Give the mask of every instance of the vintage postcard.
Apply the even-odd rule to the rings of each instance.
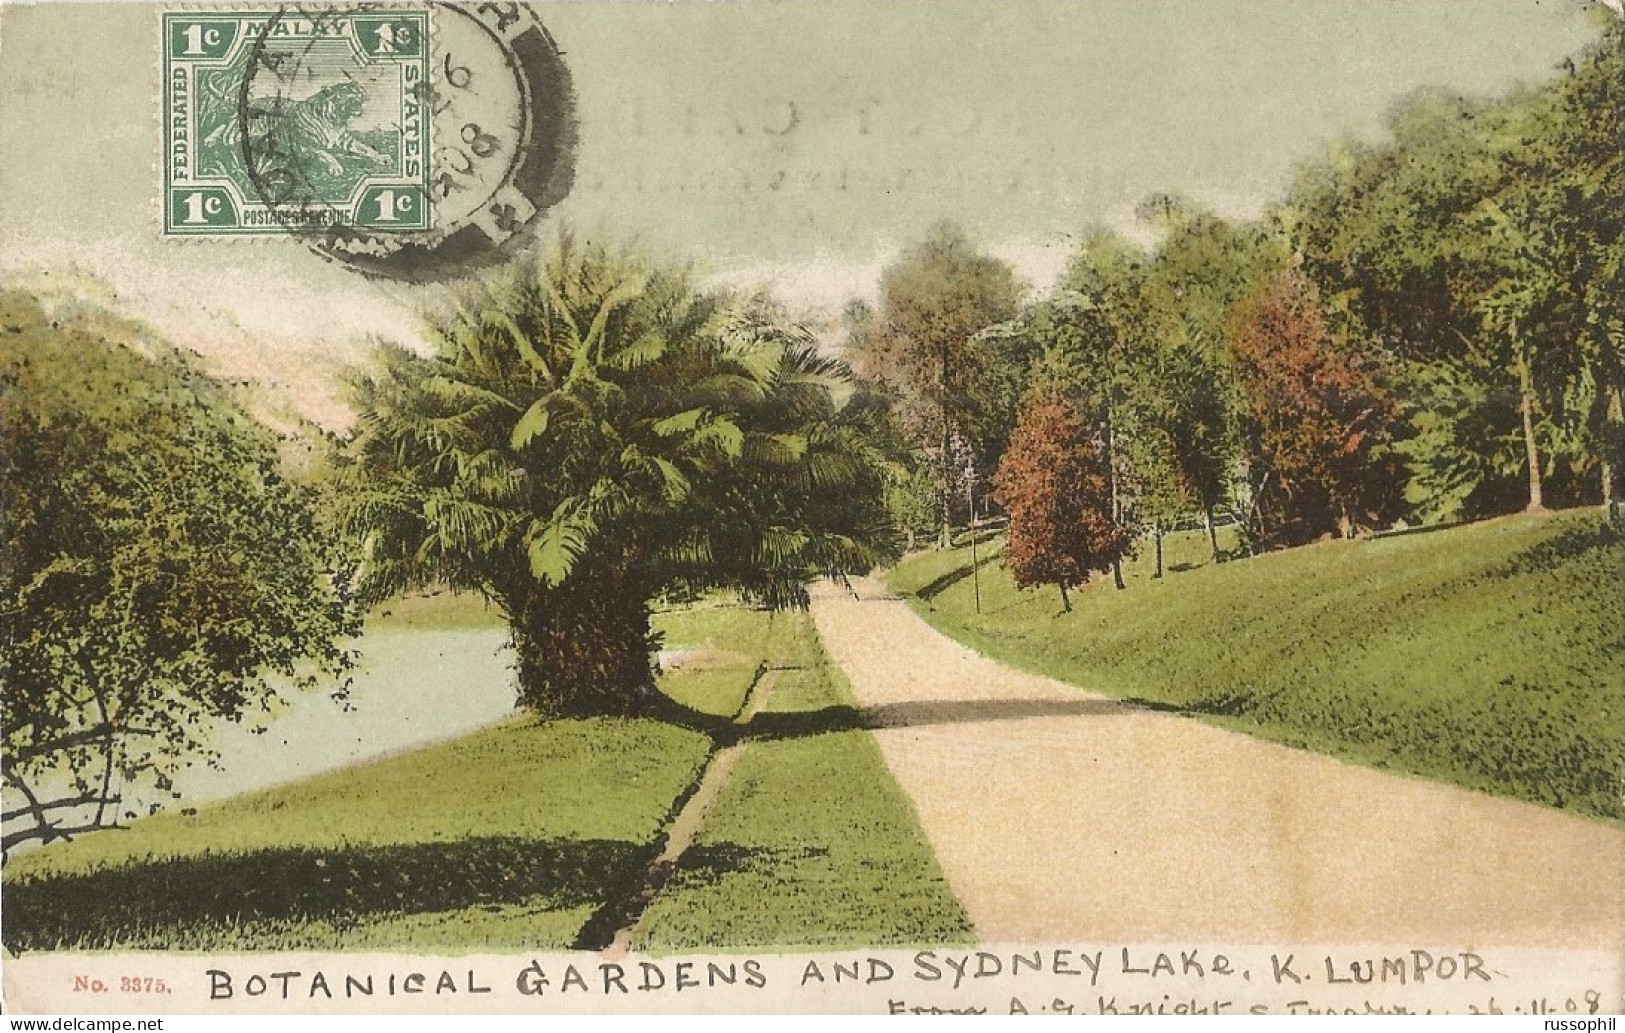
[[[0,747],[4,1009],[15,1014],[567,1013],[1618,1014],[1625,1006],[1625,29],[1617,2],[1510,0],[1335,4],[1280,0],[471,2],[0,3]]]

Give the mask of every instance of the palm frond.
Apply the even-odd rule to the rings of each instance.
[[[549,363],[526,334],[522,331],[516,321],[508,314],[500,310],[494,310],[490,317],[507,331],[511,340],[522,359],[529,367],[541,373],[548,383],[556,383],[556,378]]]
[[[714,415],[708,415],[695,430],[692,440],[698,445],[714,447],[729,458],[739,458],[742,453],[744,445],[744,433],[734,421],[725,417]]]
[[[509,445],[515,451],[523,450],[533,439],[546,433],[551,416],[552,395],[545,395],[532,403],[515,424],[510,434]]]
[[[570,575],[582,557],[587,553],[599,529],[589,507],[573,497],[560,504],[548,520],[533,522],[526,536],[525,546],[531,574],[545,586],[552,587],[562,584]]]
[[[659,436],[668,437],[693,431],[709,414],[708,410],[702,407],[687,409],[671,416],[660,419],[651,424],[651,430]]]
[[[692,397],[704,400],[715,405],[737,405],[763,402],[768,396],[769,387],[767,383],[738,373],[728,372],[719,372],[704,378],[694,384],[691,393]]]
[[[517,403],[496,391],[474,384],[462,379],[442,373],[424,379],[418,387],[429,398],[451,405],[468,407],[491,406],[517,411],[520,407]]]
[[[664,334],[658,331],[652,330],[645,333],[636,340],[610,354],[604,363],[610,367],[618,370],[629,371],[659,360],[667,353],[668,342]]]

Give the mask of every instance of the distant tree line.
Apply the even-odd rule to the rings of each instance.
[[[1625,443],[1625,281],[1621,224],[1625,217],[1625,79],[1620,22],[1612,18],[1598,40],[1542,86],[1479,102],[1430,91],[1412,96],[1389,117],[1385,142],[1341,144],[1301,171],[1285,197],[1252,222],[1225,219],[1180,196],[1151,196],[1136,213],[1156,241],[1149,248],[1108,229],[1086,233],[1065,273],[1047,296],[1026,300],[1009,266],[979,251],[960,229],[943,223],[885,272],[877,306],[850,308],[846,344],[851,361],[891,402],[894,429],[915,446],[910,474],[889,496],[899,526],[917,533],[932,502],[942,541],[976,497],[1004,510],[1012,520],[1008,561],[1019,583],[1072,586],[1115,567],[1133,543],[1180,526],[1205,525],[1215,559],[1222,558],[1214,523],[1234,518],[1251,552],[1408,523],[1466,520],[1553,506],[1616,504]]]

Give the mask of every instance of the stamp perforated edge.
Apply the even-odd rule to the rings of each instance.
[[[169,87],[168,74],[170,70],[168,27],[172,18],[189,13],[219,17],[263,16],[274,19],[299,6],[291,4],[279,5],[266,4],[220,5],[186,3],[155,5],[157,43],[154,61],[155,103],[154,143],[156,150],[152,173],[155,190],[153,216],[159,238],[168,241],[202,240],[207,241],[300,238],[299,229],[269,222],[263,227],[230,227],[177,230],[172,226],[170,206]],[[396,10],[424,18],[425,34],[423,61],[426,75],[433,67],[433,49],[436,36],[436,5],[428,0],[413,3],[399,2],[327,3],[323,8],[364,14],[380,11]],[[427,197],[432,165],[432,118],[424,122],[423,191]],[[433,229],[433,222],[407,232],[427,233]],[[369,192],[364,183],[356,189],[362,198]]]
[[[153,91],[149,130],[153,148],[148,177],[152,192],[148,202],[149,225],[154,236],[166,246],[184,247],[228,243],[234,246],[256,246],[294,244],[308,251],[307,243],[300,234],[285,227],[268,226],[255,232],[168,232],[168,171],[166,74],[168,70],[166,24],[170,15],[191,13],[220,15],[224,14],[273,16],[293,4],[252,3],[233,5],[191,2],[169,3],[161,2],[153,4],[151,80]],[[326,7],[348,7],[363,10],[396,8],[426,14],[428,30],[426,61],[432,75],[435,66],[434,49],[437,45],[438,4],[430,0],[409,3],[369,2],[359,3],[326,3]],[[425,178],[432,160],[433,131],[431,118],[426,128]],[[418,233],[431,232],[434,228],[432,220],[428,228]]]

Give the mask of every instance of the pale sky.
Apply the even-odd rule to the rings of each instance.
[[[1597,35],[1580,0],[761,0],[585,3],[536,4],[573,73],[581,135],[574,192],[552,215],[585,231],[637,237],[690,259],[728,283],[769,282],[791,304],[821,310],[872,291],[883,264],[939,218],[953,218],[1042,290],[1066,261],[1074,235],[1095,223],[1131,228],[1133,204],[1151,192],[1180,191],[1232,215],[1249,216],[1284,190],[1293,169],[1342,136],[1376,137],[1384,111],[1423,85],[1480,95],[1543,76]],[[286,240],[175,243],[158,239],[157,9],[147,4],[0,4],[0,269],[107,283],[119,301],[229,374],[262,380],[310,413],[330,405],[327,372],[363,354],[368,333],[411,341],[429,290],[366,281]]]

